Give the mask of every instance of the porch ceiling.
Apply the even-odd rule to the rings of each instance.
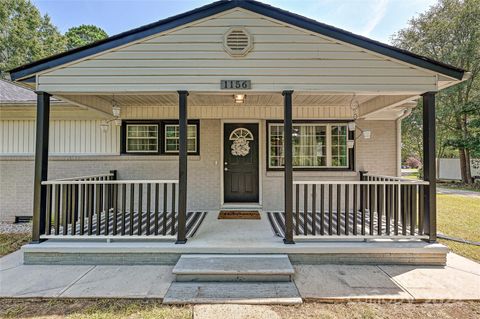
[[[378,118],[379,113],[383,113],[380,118],[394,119],[401,115],[404,108],[401,106],[419,97],[412,95],[361,95],[332,93],[328,94],[312,94],[294,93],[293,98],[293,107],[341,107],[350,111],[350,106],[359,105],[358,113],[361,118],[371,117],[375,114]],[[110,115],[113,102],[122,107],[178,107],[178,93],[171,92],[160,94],[113,94],[92,94],[58,95],[59,98],[68,102],[100,111],[106,115]],[[189,95],[187,104],[191,107],[260,107],[283,107],[283,97],[280,93],[274,94],[270,93],[242,92],[246,95],[245,102],[241,105],[234,103],[233,92],[223,93],[206,93],[194,92]]]

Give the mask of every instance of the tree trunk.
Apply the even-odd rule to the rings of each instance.
[[[470,168],[469,151],[462,147],[460,148],[459,149],[459,154],[460,166],[462,182],[467,184],[471,183],[472,179],[471,178],[471,172]]]

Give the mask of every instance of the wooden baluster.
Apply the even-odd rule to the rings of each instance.
[[[385,206],[386,214],[386,234],[390,236],[391,231],[391,227],[392,211],[393,206],[392,193],[392,185],[388,184],[390,185],[386,185],[386,202]]]
[[[363,195],[362,202],[363,200],[363,208],[361,212],[361,235],[365,235],[366,233],[366,218],[367,200],[368,196],[367,191],[368,188],[367,185],[362,184],[361,187],[363,190],[361,195]]]
[[[358,185],[356,184],[354,184],[353,189],[353,235],[357,235],[357,225],[358,207],[358,197],[357,199],[358,193]]]
[[[121,220],[122,226],[121,235],[124,236],[126,232],[126,228],[127,210],[127,202],[126,200],[127,196],[127,192],[126,190],[127,186],[126,184],[122,184],[121,192],[122,204],[122,222]]]
[[[143,193],[143,185],[141,182],[138,186],[139,190],[138,191],[138,222],[137,233],[139,236],[142,235],[143,227],[143,203],[142,199]]]
[[[349,186],[347,183],[345,186],[345,235],[349,235],[349,229],[350,225],[349,220],[350,215],[349,208],[349,202],[350,198],[349,193]]]
[[[135,190],[134,192],[135,187],[133,183],[131,183],[130,186],[130,195],[129,202],[130,206],[129,215],[129,235],[132,236],[134,231],[134,214],[135,216],[134,209],[134,200]]]
[[[71,202],[72,206],[71,213],[72,218],[71,221],[71,229],[72,229],[71,233],[72,235],[76,235],[76,229],[77,223],[76,223],[78,216],[78,185],[72,185],[72,198]]]
[[[378,215],[377,226],[377,233],[378,235],[382,235],[383,212],[384,198],[384,185],[378,185],[377,188],[377,211]]]
[[[164,184],[163,206],[163,210],[162,227],[162,235],[164,236],[166,235],[167,227],[167,217],[168,211],[167,213],[168,207],[168,185],[166,184]]]
[[[416,220],[417,212],[417,187],[416,185],[412,185],[411,187],[410,185],[411,191],[411,214],[410,231],[410,235],[414,236],[415,234],[415,229],[417,224]]]
[[[88,223],[87,235],[92,235],[93,233],[93,211],[94,207],[93,202],[94,193],[93,192],[94,188],[94,184],[90,184],[88,185],[87,186],[87,196],[86,194],[87,200],[87,205]]]
[[[342,220],[341,215],[342,217],[341,211],[342,213],[341,204],[341,184],[337,184],[336,197],[336,214],[337,218],[336,223],[336,231],[337,235],[341,235],[341,226]]]
[[[159,217],[159,189],[160,185],[157,183],[155,183],[155,189],[154,208],[154,212],[155,216],[154,221],[155,225],[154,228],[154,232],[155,236],[158,236]]]
[[[150,234],[150,230],[151,224],[150,220],[151,216],[150,207],[151,209],[151,185],[152,184],[148,183],[146,193],[147,191],[147,197],[146,202],[147,200],[146,211],[147,209],[146,216],[147,220],[146,221],[146,235],[149,236]]]
[[[118,231],[118,184],[113,184],[112,187],[112,196],[113,216],[113,226],[112,233],[113,235],[117,235]]]
[[[376,209],[375,206],[376,202],[375,197],[376,199],[376,195],[375,193],[376,189],[375,185],[370,185],[369,188],[369,196],[370,194],[369,202],[370,206],[369,207],[369,218],[370,216],[369,223],[369,231],[370,235],[374,235],[374,220],[375,216],[374,213]]]
[[[400,185],[396,184],[393,190],[394,196],[393,200],[394,204],[393,208],[394,208],[393,214],[394,212],[394,235],[397,236],[398,236],[399,230],[399,199]]]
[[[79,202],[79,235],[84,235],[85,229],[85,211],[86,207],[85,202],[85,189],[86,185],[85,184],[81,184],[80,186],[79,184],[79,193],[80,197]]]
[[[68,214],[67,212],[68,208],[67,201],[67,191],[68,185],[62,185],[61,191],[62,209],[62,224],[63,228],[62,233],[63,235],[67,235],[68,231],[68,222],[67,218]]]
[[[329,197],[328,210],[329,215],[328,228],[328,234],[331,235],[333,234],[333,195],[332,197],[333,186],[332,184],[328,184],[329,188]]]
[[[52,214],[51,209],[52,211],[52,185],[45,185],[46,189],[46,211],[45,230],[45,235],[49,235],[51,234]]]
[[[308,222],[307,224],[308,218],[308,184],[305,184],[304,187],[304,209],[303,215],[304,219],[303,223],[304,229],[304,234],[305,236],[308,235]]]
[[[402,225],[402,234],[405,235],[407,234],[407,218],[408,208],[407,197],[406,186],[408,185],[402,185],[400,186],[401,190],[401,205]]]
[[[297,184],[295,186],[295,234],[298,235],[299,235],[300,217],[300,208],[299,210],[300,204],[300,186],[301,185]]]
[[[172,236],[175,235],[176,223],[176,218],[175,214],[176,206],[176,194],[175,196],[176,189],[176,185],[174,182],[172,185],[172,198],[171,202],[172,208],[172,219],[171,230],[171,234]]]
[[[312,235],[316,235],[316,186],[314,183],[312,186]]]
[[[325,206],[324,188],[324,184],[321,184],[320,187],[320,224],[321,222],[320,229],[320,233],[323,237],[324,233],[324,218],[325,210],[324,212]]]
[[[424,223],[424,213],[425,213],[423,208],[424,206],[424,201],[423,203],[424,197],[424,189],[425,185],[419,185],[418,190],[419,190],[418,197],[418,235],[423,235]]]
[[[96,216],[96,232],[95,232],[97,236],[100,235],[101,231],[101,219],[102,197],[102,185],[100,184],[96,184],[95,186],[95,190]]]
[[[104,195],[104,199],[103,203],[105,219],[104,226],[105,224],[104,233],[105,235],[109,235],[110,219],[110,204],[111,202],[109,190],[109,185],[107,184],[102,184],[103,193]]]

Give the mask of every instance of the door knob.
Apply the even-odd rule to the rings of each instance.
[[[225,165],[228,165],[228,162],[224,162]]]
[[[225,166],[224,171],[228,171],[228,168],[226,167]]]

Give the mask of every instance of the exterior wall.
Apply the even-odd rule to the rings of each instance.
[[[178,156],[132,156],[106,155],[103,150],[118,150],[119,136],[106,139],[103,148],[98,148],[98,153],[85,156],[64,153],[63,155],[51,156],[49,160],[49,179],[105,173],[113,169],[118,170],[118,179],[177,179],[178,169]],[[188,177],[188,209],[197,210],[215,210],[220,208],[221,200],[221,155],[222,149],[221,130],[222,120],[206,119],[200,121],[200,156],[189,156]],[[3,152],[0,157],[0,221],[13,221],[15,215],[31,215],[33,188],[33,156],[14,152],[18,147],[8,146],[9,153]],[[396,175],[396,161],[397,151],[395,121],[359,121],[358,126],[372,131],[372,138],[368,140],[358,139],[356,143],[356,170],[368,170],[372,173],[387,175]],[[264,210],[281,210],[283,206],[283,176],[281,172],[266,171],[265,120],[260,120],[260,142],[261,194]],[[353,180],[358,178],[357,172],[295,172],[293,178],[305,180],[321,179],[328,180]],[[70,134],[64,145],[77,145],[78,135]],[[63,124],[58,124],[59,127],[78,127],[70,123],[76,121],[67,121]],[[19,129],[13,129],[14,133],[20,131],[26,121],[18,121]],[[78,146],[69,148],[78,151]],[[23,139],[13,139],[19,142]]]
[[[349,92],[400,92],[419,93],[438,89],[436,74],[385,57],[367,50],[313,33],[243,9],[234,9],[130,44],[38,75],[37,89],[53,93],[70,92],[154,92],[183,90],[207,92],[218,91],[221,79],[233,79],[244,76],[252,81],[252,89],[259,92],[272,91],[279,92],[286,88],[298,91]],[[233,57],[224,51],[223,42],[224,35],[232,26],[243,26],[253,37],[253,50],[243,57]]]
[[[119,127],[111,125],[107,132],[102,132],[100,125],[102,120],[54,120],[50,122],[49,145],[50,154],[54,155],[75,154],[84,155],[93,154],[98,155],[119,154],[120,132]],[[0,120],[0,155],[33,155],[35,147],[35,120]],[[71,118],[74,118],[75,113],[71,113]]]

